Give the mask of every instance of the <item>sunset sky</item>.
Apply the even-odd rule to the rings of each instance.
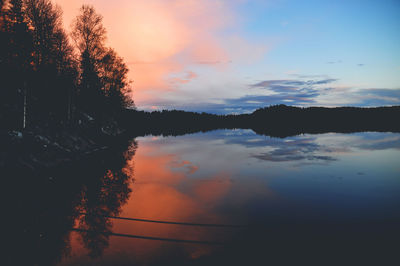
[[[400,105],[400,0],[330,1],[262,0],[60,0],[53,0],[63,8],[65,25],[67,30],[82,4],[91,4],[104,18],[104,24],[107,29],[107,44],[115,49],[125,60],[129,67],[134,90],[133,97],[138,108],[147,110],[162,109],[182,109],[190,111],[205,111],[215,113],[239,113],[250,112],[257,108],[280,103],[301,106],[337,106],[348,105],[361,106]]]

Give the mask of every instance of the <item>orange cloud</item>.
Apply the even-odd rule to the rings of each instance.
[[[183,78],[175,77],[177,78],[172,78],[171,81],[172,84],[186,84],[190,82],[192,80],[198,77],[198,75],[192,71],[188,71]]]
[[[79,8],[83,3],[93,5],[104,18],[104,24],[108,32],[108,44],[114,48],[124,58],[130,69],[130,77],[133,81],[134,92],[133,97],[138,106],[151,106],[161,98],[176,99],[180,93],[179,88],[188,85],[196,77],[192,75],[186,76],[184,75],[197,66],[212,67],[216,70],[226,70],[229,62],[249,61],[249,56],[259,58],[265,51],[264,45],[255,45],[235,35],[229,36],[220,34],[225,30],[239,28],[236,22],[240,20],[233,10],[233,6],[244,1],[238,0],[227,1],[219,0],[149,0],[145,1],[139,0],[53,0],[63,8],[65,24],[68,28],[74,17],[78,14]],[[189,95],[199,95],[197,91],[190,94],[190,91],[205,87],[201,84],[193,88],[185,88]],[[196,75],[201,76],[201,73],[196,71]],[[202,82],[200,77],[196,82]],[[213,98],[217,96],[214,91]]]
[[[167,1],[157,0],[142,1],[138,0],[116,0],[112,1],[98,0],[54,0],[63,8],[65,24],[69,26],[76,15],[80,6],[84,3],[93,5],[104,18],[104,24],[108,32],[108,43],[120,53],[130,65],[130,76],[134,81],[134,97],[137,103],[149,101],[155,97],[161,92],[169,91],[173,89],[171,84],[168,80],[170,74],[182,71],[190,64],[200,61],[229,61],[229,56],[217,36],[219,31],[234,23],[234,16],[228,5],[229,1],[221,1],[205,0],[201,1],[191,0],[171,0]]]

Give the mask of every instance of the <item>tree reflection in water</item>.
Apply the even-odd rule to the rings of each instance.
[[[130,185],[133,181],[133,169],[126,169],[126,161],[131,160],[135,153],[137,146],[135,140],[109,151],[104,155],[60,167],[56,169],[42,171],[34,174],[28,170],[19,168],[11,169],[3,169],[4,176],[1,191],[4,197],[2,201],[3,209],[8,216],[2,219],[6,222],[5,239],[7,244],[5,265],[53,265],[60,261],[64,256],[69,256],[71,251],[70,237],[71,229],[75,227],[83,229],[79,234],[91,257],[99,257],[108,245],[109,237],[106,233],[111,232],[112,222],[107,216],[118,216],[122,207],[127,201],[131,193]]]

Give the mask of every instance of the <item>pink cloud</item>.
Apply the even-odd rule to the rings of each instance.
[[[54,0],[64,11],[65,24],[68,28],[83,3],[93,5],[104,18],[104,24],[108,32],[108,44],[114,48],[129,63],[130,77],[134,82],[134,99],[139,106],[143,103],[148,103],[157,98],[161,95],[175,90],[176,86],[188,83],[196,77],[194,73],[189,76],[184,76],[188,66],[202,62],[228,62],[232,59],[243,58],[249,56],[242,54],[255,49],[247,41],[236,37],[227,42],[219,37],[222,30],[235,26],[238,16],[232,11],[232,1],[198,0],[150,0],[146,1],[136,0],[116,0],[112,1],[100,0]],[[182,71],[184,77],[179,79],[171,77],[177,74],[182,77]],[[206,64],[212,67],[220,67],[221,64]],[[257,48],[257,53],[264,52]]]
[[[181,77],[176,77],[171,79],[171,83],[174,84],[186,84],[193,80],[194,79],[198,77],[198,76],[195,72],[191,71],[187,71],[184,76],[185,77],[179,78]]]

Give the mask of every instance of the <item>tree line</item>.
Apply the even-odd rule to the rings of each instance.
[[[338,107],[334,108],[316,107],[300,107],[288,106],[281,104],[257,109],[253,113],[236,115],[217,115],[205,113],[201,113],[187,112],[175,110],[168,110],[148,112],[132,110],[125,111],[121,117],[121,121],[125,128],[134,136],[153,135],[175,136],[199,132],[203,132],[220,129],[250,129],[258,134],[281,138],[302,134],[316,134],[332,132],[343,133],[372,131],[381,132],[400,132],[400,125],[395,118],[400,117],[400,106],[374,107],[365,108],[357,107]],[[140,123],[140,127],[135,126]],[[131,121],[135,121],[134,125]]]
[[[12,129],[19,129],[36,126],[53,126],[76,123],[83,117],[88,117],[103,121],[118,115],[124,109],[134,107],[134,101],[130,98],[131,84],[128,78],[128,67],[114,49],[106,46],[106,30],[102,22],[102,16],[98,14],[92,6],[84,5],[80,8],[79,13],[71,25],[71,34],[67,34],[62,22],[62,10],[50,0],[0,0],[0,118],[1,128]]]

